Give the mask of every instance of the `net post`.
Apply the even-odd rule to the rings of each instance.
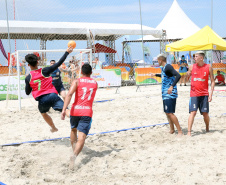
[[[90,64],[92,67],[92,49],[90,49]]]
[[[6,108],[8,108],[9,93],[10,78],[12,69],[12,55],[15,55],[15,53],[13,53],[8,56],[10,56],[8,68],[9,68],[8,77],[7,91],[6,102]]]
[[[20,83],[20,72],[19,57],[19,51],[16,52],[17,60],[17,71],[18,85],[18,99],[19,107],[19,111],[21,111],[21,94],[20,90],[21,92]]]
[[[81,76],[81,72],[82,63],[83,59],[82,58],[83,56],[81,51],[81,57],[79,67],[79,79]]]

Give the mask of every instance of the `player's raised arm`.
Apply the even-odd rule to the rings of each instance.
[[[42,72],[44,76],[48,76],[59,67],[60,67],[67,57],[73,50],[73,48],[71,47],[69,48],[67,48],[66,52],[64,54],[58,62],[53,65],[52,66],[43,68]]]
[[[73,81],[68,93],[67,94],[65,99],[63,108],[61,116],[62,121],[63,120],[65,119],[66,111],[67,108],[70,103],[72,96],[76,90],[77,88],[78,81],[76,80]]]

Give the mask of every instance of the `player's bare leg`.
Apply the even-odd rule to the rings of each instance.
[[[170,129],[169,133],[172,134],[175,132],[174,125],[173,123],[167,115],[166,113],[166,115],[169,122],[170,128]]]
[[[183,78],[184,80],[184,75],[181,75],[180,82],[180,86],[182,86]]]
[[[70,162],[69,167],[70,169],[74,169],[75,161],[77,156],[74,154],[75,146],[76,148],[77,138],[77,129],[75,128],[74,127],[71,131],[70,137],[72,149],[72,154],[70,158]]]
[[[77,140],[77,129],[75,128],[74,127],[71,131],[70,138],[72,149],[72,153],[73,153],[70,158],[70,162],[69,167],[70,169],[74,169],[74,167],[75,161],[77,156],[74,155],[74,151],[76,146]]]
[[[203,115],[204,121],[206,125],[206,132],[209,132],[209,126],[210,118],[208,114],[209,113],[204,112],[202,113]]]
[[[46,113],[41,113],[41,115],[42,115],[44,119],[51,128],[51,130],[49,131],[53,132],[57,132],[58,130],[55,126],[53,122],[51,117]]]
[[[74,138],[75,134],[74,133],[71,135],[72,137],[71,142],[73,150],[73,153],[74,155],[70,157],[70,169],[73,169],[74,167],[76,157],[77,157],[83,148],[85,142],[86,136],[87,135],[79,131],[78,136],[78,138],[74,149],[74,144],[75,138]],[[72,141],[73,138],[74,140]]]
[[[190,114],[188,121],[188,131],[187,135],[190,136],[191,136],[191,131],[195,116],[196,116],[197,111],[192,111]]]
[[[182,136],[183,134],[183,133],[179,124],[179,122],[176,116],[172,113],[166,113],[167,117],[171,120],[172,123],[174,123],[178,131],[178,136]]]
[[[65,92],[64,90],[60,92],[60,94],[64,101],[66,96],[66,90]]]
[[[86,136],[87,135],[82,132],[78,131],[78,138],[75,149],[74,150],[74,155],[78,156],[81,151],[83,148],[85,142]]]
[[[184,84],[186,87],[187,78],[185,74],[184,77]]]
[[[70,139],[72,147],[72,151],[74,152],[76,143],[77,143],[77,130],[78,129],[74,128],[71,130]]]

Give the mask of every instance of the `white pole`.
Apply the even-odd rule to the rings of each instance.
[[[82,58],[83,56],[81,51],[81,56],[79,68],[79,79],[81,76],[81,72],[82,63],[83,59]]]
[[[140,15],[140,21],[141,27],[142,41],[142,51],[143,55],[144,67],[145,67],[144,53],[144,47],[143,38],[143,34],[142,21],[141,8],[141,4],[140,0],[139,1]]]
[[[211,0],[211,29],[213,29],[213,0]]]
[[[21,94],[20,79],[20,72],[19,57],[19,51],[16,52],[17,62],[17,71],[18,85],[18,96],[19,108],[19,112],[21,109]]]
[[[6,109],[8,106],[9,94],[9,90],[10,86],[9,88],[10,82],[10,77],[12,70],[12,56],[15,54],[10,54],[10,59],[9,68],[8,79],[7,90],[6,103]]]
[[[9,27],[8,14],[7,1],[8,0],[5,0],[6,8],[6,12],[7,22],[8,36],[9,50],[10,54],[11,52],[11,47],[10,40]]]
[[[90,64],[92,67],[92,48],[90,51]]]
[[[18,50],[20,53],[26,53],[39,52],[43,52],[43,50]],[[73,52],[77,52],[75,51],[81,52],[79,51],[86,52],[90,52],[91,51],[92,53],[91,49],[74,49]],[[64,52],[67,50],[63,49],[58,49],[60,50],[44,50],[46,52]]]
[[[8,38],[9,50],[10,55],[11,53],[11,46],[10,41],[9,26],[8,15],[7,0],[5,0],[6,10],[7,24],[8,34]],[[7,97],[6,98],[7,102],[6,103],[6,107],[8,107],[8,97],[9,99],[8,95],[9,87],[8,87],[10,83],[10,77],[11,67],[10,66],[12,65],[7,66],[9,67],[9,74],[8,78],[7,93]],[[10,57],[10,65],[11,63],[11,55]]]

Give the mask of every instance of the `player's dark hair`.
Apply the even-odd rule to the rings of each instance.
[[[38,57],[34,54],[28,54],[25,56],[25,60],[32,66],[35,67],[37,65],[38,61]]]
[[[85,63],[82,67],[82,73],[85,75],[90,75],[92,72],[92,68],[90,64],[89,63]]]
[[[55,60],[51,60],[50,63],[53,62],[55,63],[56,61]]]
[[[216,72],[221,72],[219,70]]]

